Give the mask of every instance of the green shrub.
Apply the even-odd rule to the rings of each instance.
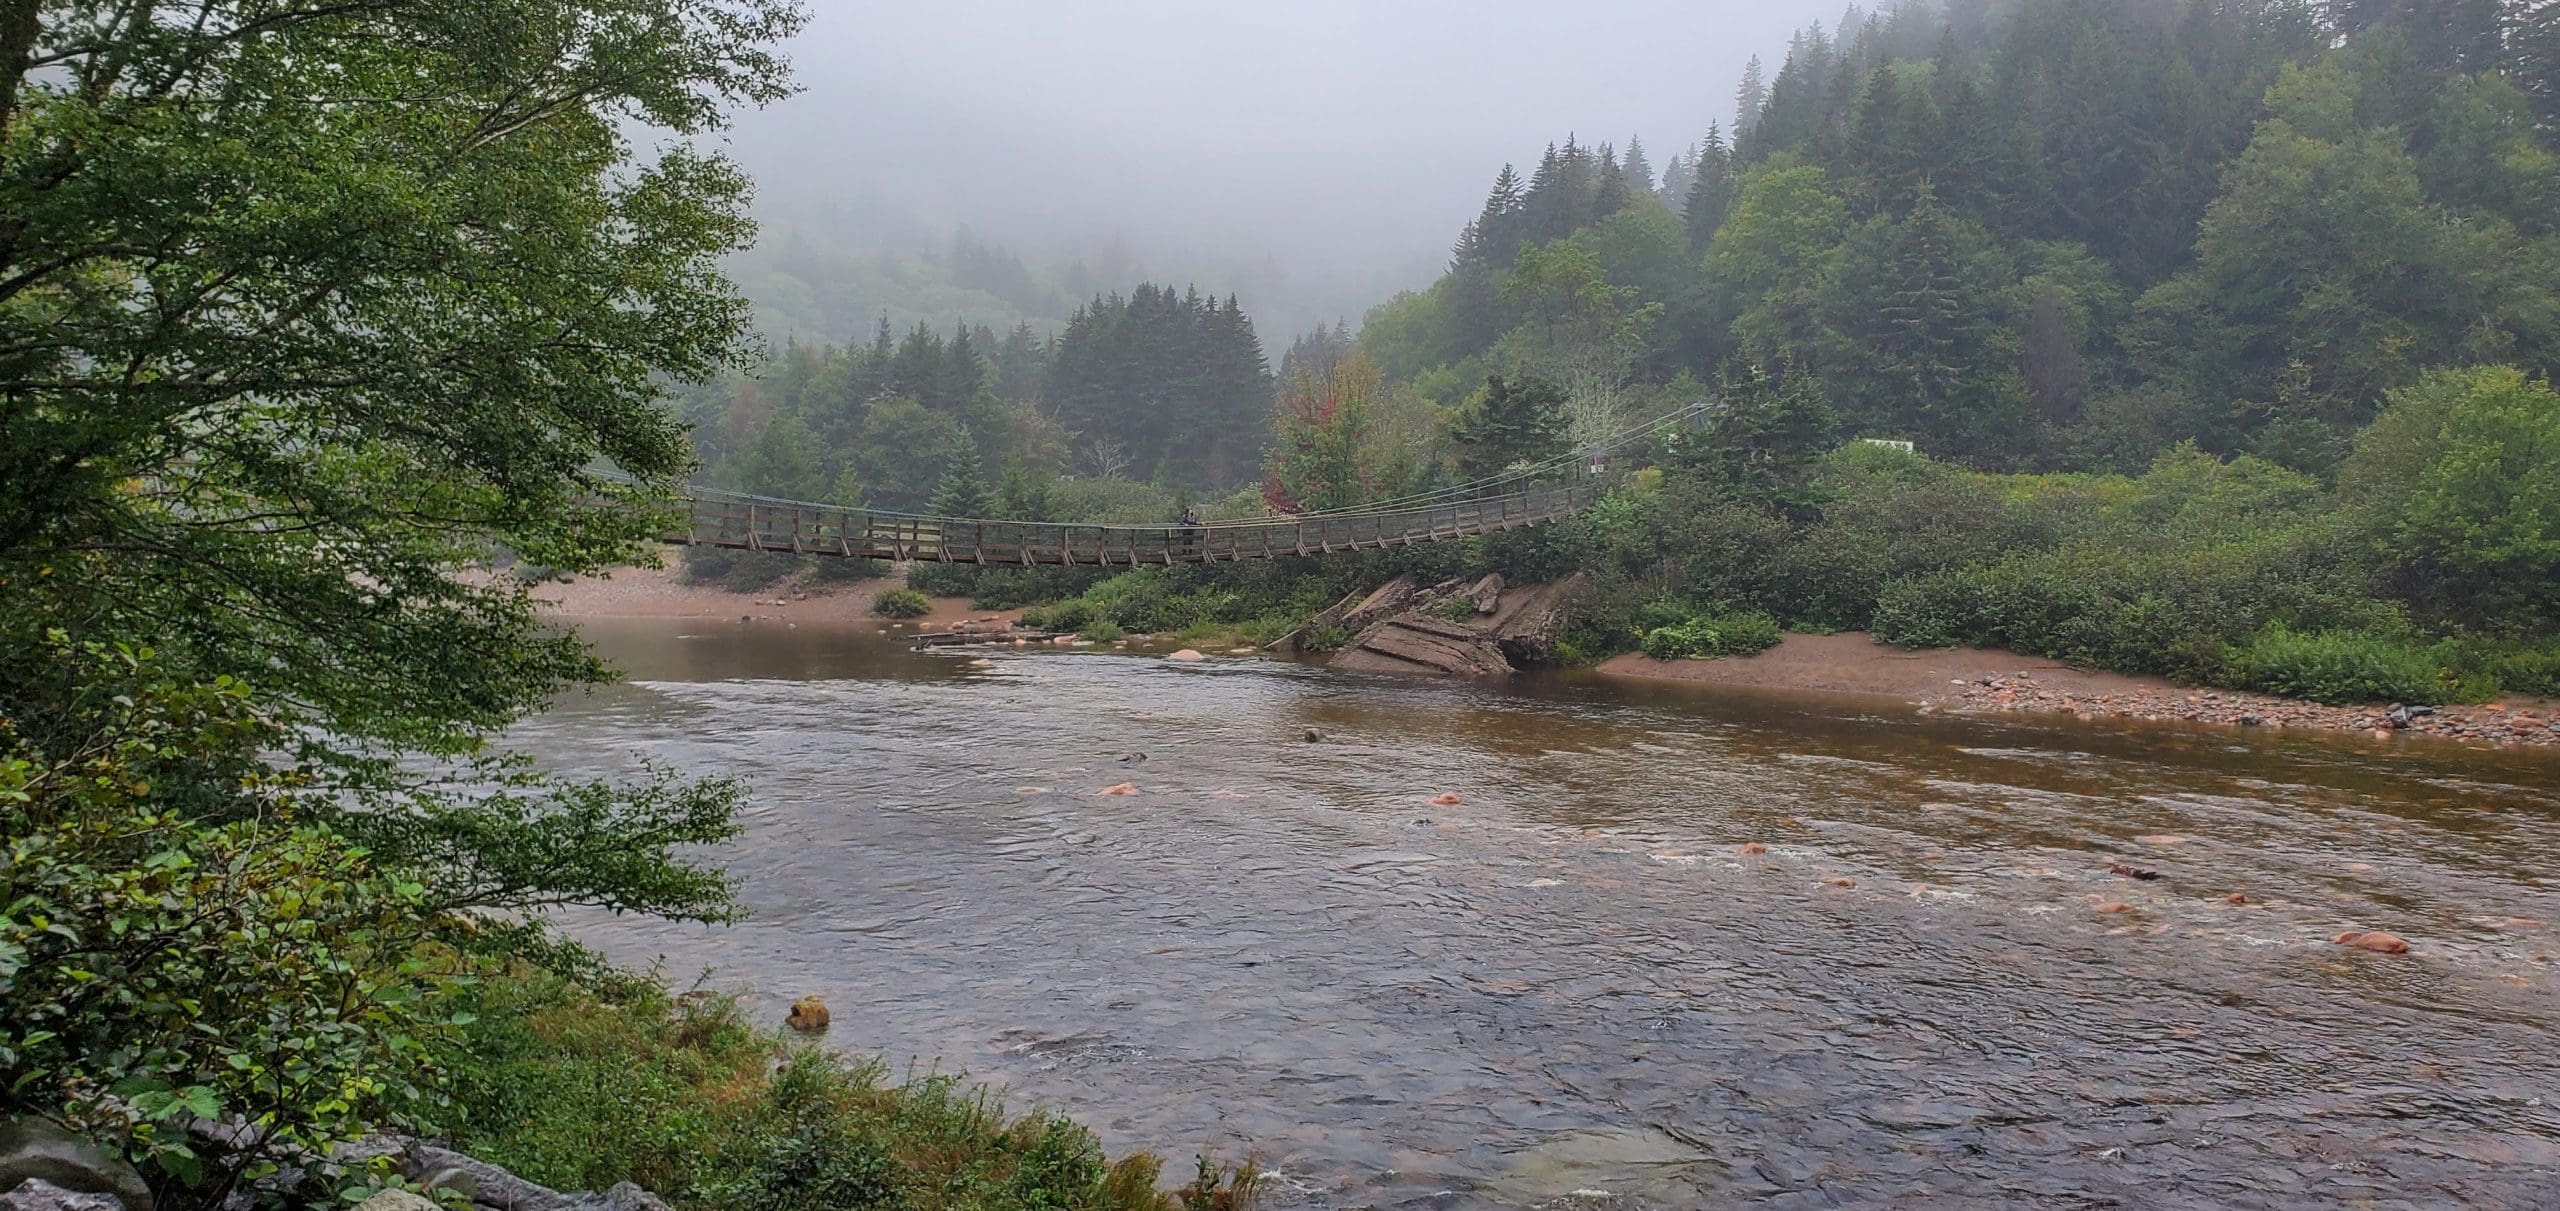
[[[811,582],[826,584],[843,584],[884,577],[888,572],[888,565],[881,560],[815,555],[804,557],[805,574]]]
[[[1642,647],[1646,655],[1656,659],[1710,658],[1758,653],[1776,645],[1783,636],[1779,624],[1770,615],[1754,612],[1698,615],[1682,625],[1656,628],[1645,635]]]
[[[1074,598],[1048,606],[1035,608],[1025,612],[1023,619],[1026,624],[1037,628],[1059,632],[1078,632],[1092,624],[1097,616],[1093,605],[1080,598]]]
[[[2540,645],[2509,645],[2490,648],[2473,653],[2468,661],[2505,691],[2560,698],[2560,642],[2546,642]]]
[[[2231,679],[2240,687],[2332,704],[2395,702],[2434,705],[2451,700],[2462,687],[2454,675],[2439,661],[2431,648],[2377,635],[2349,632],[2299,632],[2278,626],[2259,633],[2233,656]]]
[[[1962,573],[1946,573],[1908,578],[1889,583],[1876,600],[1869,626],[1877,640],[1908,648],[1943,648],[1965,643],[1982,629],[1982,602],[1969,575]]]
[[[924,593],[912,588],[901,588],[884,589],[875,599],[871,607],[874,613],[887,618],[902,619],[919,617],[931,611],[931,601]]]
[[[1078,632],[1082,638],[1098,644],[1115,642],[1123,638],[1125,633],[1122,628],[1107,619],[1097,619],[1082,627]]]
[[[1303,649],[1310,652],[1332,652],[1348,645],[1354,637],[1350,631],[1339,626],[1320,626],[1311,630],[1301,643]]]
[[[800,568],[800,558],[789,554],[704,546],[687,546],[681,556],[680,582],[691,585],[711,584],[730,592],[745,593],[765,588],[794,574]]]
[[[1449,621],[1463,623],[1472,621],[1479,615],[1473,602],[1463,597],[1452,597],[1437,603],[1432,607],[1434,613]]]
[[[303,821],[297,781],[265,770],[257,754],[291,742],[231,679],[189,686],[155,678],[151,654],[86,650],[94,693],[68,718],[54,718],[41,745],[0,717],[0,1088],[13,1106],[44,1113],[128,1152],[166,1206],[215,1205],[253,1159],[186,1130],[195,1119],[246,1116],[278,1147],[320,1149],[361,1134],[414,1092],[429,1066],[425,1046],[446,1024],[423,1003],[442,977],[422,957],[432,919],[418,884],[380,872],[343,836]]]

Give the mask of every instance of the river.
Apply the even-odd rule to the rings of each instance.
[[[761,1013],[813,992],[834,1007],[830,1045],[969,1072],[1091,1124],[1112,1147],[1260,1155],[1277,1172],[1267,1207],[1794,1206],[2560,1206],[2560,976],[2560,760],[2545,752],[2041,720],[1926,717],[1861,701],[1544,677],[1505,687],[1355,677],[1284,662],[1229,657],[1196,664],[1082,651],[915,654],[865,629],[603,620],[584,629],[631,678],[521,726],[514,739],[567,771],[628,771],[644,758],[752,784],[744,836],[729,855],[754,918],[724,929],[579,914],[566,924],[614,957],[749,990]],[[2408,956],[2350,951],[2329,936],[2372,928],[2406,936]]]

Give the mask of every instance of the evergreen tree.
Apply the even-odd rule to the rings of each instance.
[[[1015,461],[1007,466],[1000,484],[996,516],[1008,520],[1051,522],[1060,521],[1054,495],[1052,477]]]
[[[1653,168],[1646,157],[1639,137],[1632,135],[1619,164],[1629,190],[1636,192],[1653,192],[1657,186]]]
[[[1764,82],[1762,62],[1755,54],[1748,60],[1737,93],[1733,130],[1736,138],[1747,134],[1758,124],[1769,98],[1768,88]]]
[[[1712,125],[1696,156],[1691,187],[1682,209],[1684,227],[1693,251],[1703,252],[1722,223],[1734,199],[1736,187],[1732,157],[1720,131]]]
[[[1509,381],[1500,375],[1489,377],[1483,390],[1451,426],[1451,436],[1458,449],[1456,469],[1461,479],[1471,481],[1489,478],[1518,463],[1542,461],[1564,453],[1563,416],[1566,394],[1553,384],[1532,377]]]
[[[1478,250],[1485,259],[1496,265],[1506,264],[1517,252],[1525,235],[1522,223],[1525,205],[1523,186],[1512,165],[1506,162],[1498,175],[1475,227]]]
[[[927,507],[928,513],[935,517],[977,519],[991,518],[995,513],[995,503],[988,491],[981,468],[978,446],[966,431],[961,430],[949,465],[936,485]]]
[[[1621,212],[1630,203],[1632,195],[1631,187],[1622,169],[1610,149],[1604,146],[1599,157],[1598,178],[1590,217],[1595,222]]]
[[[1917,440],[1934,456],[1997,462],[2020,453],[2027,432],[2024,390],[2017,373],[2018,352],[2005,307],[2015,287],[2015,269],[1987,233],[1949,213],[1924,189],[1908,218],[1877,217],[1853,232],[1817,310],[1825,332],[1818,354],[1824,380],[1843,415],[1862,431]]]
[[[1684,210],[1692,173],[1690,162],[1685,152],[1675,152],[1664,168],[1658,195],[1675,213]]]

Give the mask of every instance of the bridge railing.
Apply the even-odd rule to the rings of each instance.
[[[1594,480],[1414,508],[1180,525],[1132,526],[942,518],[696,490],[690,497],[685,528],[666,537],[673,542],[800,554],[991,564],[1133,565],[1217,561],[1345,551],[1450,539],[1553,520],[1588,505],[1603,488]]]

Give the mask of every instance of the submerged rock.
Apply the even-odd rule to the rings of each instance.
[[[2409,953],[2410,946],[2403,938],[2385,931],[2343,932],[2332,939],[2333,943],[2371,952],[2396,955]]]
[[[1436,806],[1457,806],[1463,803],[1462,797],[1454,792],[1444,792],[1432,797],[1428,802]]]
[[[1139,788],[1132,783],[1125,782],[1104,788],[1097,793],[1103,795],[1119,796],[1134,795],[1139,793]]]
[[[1186,648],[1171,653],[1166,659],[1183,662],[1195,662],[1205,659],[1203,653],[1193,649]]]

